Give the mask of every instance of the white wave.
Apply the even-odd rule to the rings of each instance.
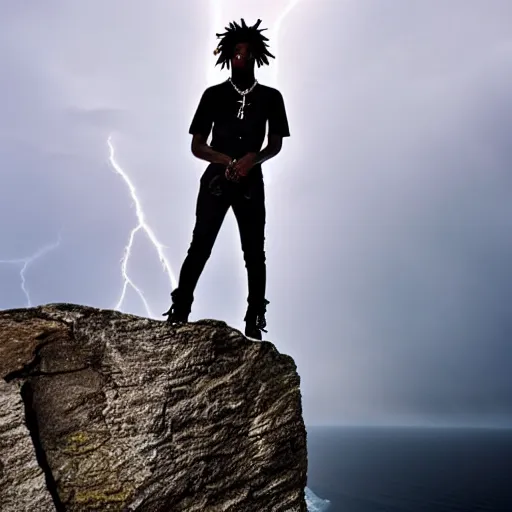
[[[305,489],[305,495],[307,507],[308,512],[323,512],[327,510],[330,506],[330,500],[322,499],[317,496],[307,487]]]

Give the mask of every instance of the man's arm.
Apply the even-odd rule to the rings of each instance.
[[[266,147],[255,156],[255,165],[262,163],[277,155],[281,150],[283,137],[288,137],[290,134],[284,101],[282,95],[278,90],[274,90],[270,99],[268,124],[269,128],[268,137],[268,143]]]
[[[261,164],[277,155],[281,151],[282,145],[282,135],[269,134],[267,146],[255,155],[255,160],[254,165]]]
[[[194,134],[192,139],[191,150],[194,156],[198,158],[206,161],[212,163],[217,163],[225,165],[229,165],[232,159],[227,155],[221,153],[214,150],[207,144],[206,139],[203,134]]]
[[[208,137],[211,131],[214,122],[213,115],[215,100],[215,87],[209,87],[204,92],[201,98],[198,106],[193,118],[188,132],[193,135],[191,146],[192,154],[200,159],[213,163],[225,164],[227,166],[231,161],[230,157],[215,151],[207,144]]]

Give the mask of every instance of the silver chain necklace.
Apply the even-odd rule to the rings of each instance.
[[[242,96],[242,100],[237,101],[242,104],[241,105],[237,114],[238,119],[243,119],[244,117],[244,109],[246,105],[246,99],[246,95],[252,91],[258,83],[256,79],[253,84],[250,88],[249,88],[243,91],[238,88],[233,82],[231,78],[228,78],[229,81],[237,92]]]

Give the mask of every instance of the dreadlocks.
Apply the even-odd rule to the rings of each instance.
[[[268,45],[266,44],[267,38],[261,34],[265,29],[258,29],[262,20],[260,19],[251,27],[247,26],[243,18],[240,26],[235,22],[230,22],[229,27],[225,27],[226,32],[222,34],[216,34],[217,38],[222,38],[218,46],[214,52],[214,55],[221,53],[215,65],[222,64],[221,70],[226,66],[228,70],[230,67],[230,61],[233,56],[236,44],[244,42],[249,44],[251,52],[260,68],[263,64],[269,65],[268,57],[276,58],[271,54],[267,50]]]

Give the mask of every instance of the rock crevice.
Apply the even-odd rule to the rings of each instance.
[[[25,382],[20,389],[22,399],[24,404],[25,422],[27,428],[34,447],[34,451],[37,462],[44,475],[47,490],[52,498],[54,505],[54,510],[58,512],[64,512],[65,508],[60,499],[56,482],[55,481],[40,438],[36,412],[33,407],[33,393],[30,382]]]

